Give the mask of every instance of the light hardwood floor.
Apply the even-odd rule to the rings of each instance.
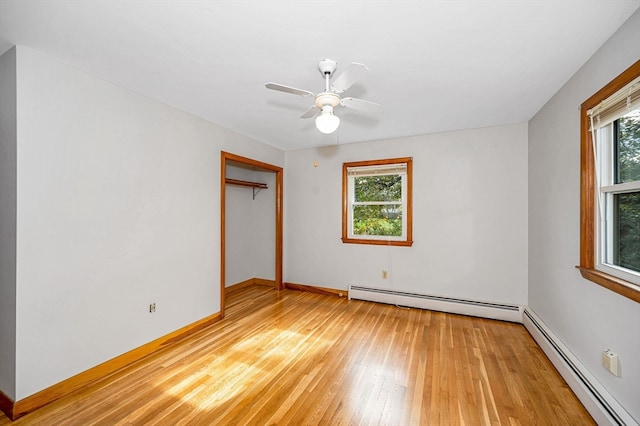
[[[594,422],[522,325],[415,309],[411,309],[290,290],[278,292],[271,288],[255,286],[236,291],[227,298],[227,318],[178,343],[124,369],[101,382],[85,388],[12,422],[0,414],[0,425],[227,425],[269,424],[318,425],[360,424],[368,425],[588,425]]]

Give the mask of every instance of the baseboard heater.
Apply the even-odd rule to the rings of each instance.
[[[353,299],[377,302],[381,303],[439,311],[522,323],[523,306],[506,304],[440,296],[413,293],[387,289],[350,285],[349,290],[349,299]]]
[[[528,307],[524,310],[523,319],[524,325],[582,403],[599,425],[638,426],[638,424],[615,399],[589,372],[586,368],[550,330],[544,324]]]

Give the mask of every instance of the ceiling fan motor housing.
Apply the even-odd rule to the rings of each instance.
[[[322,75],[324,76],[327,74],[332,75],[336,69],[337,67],[337,62],[333,60],[329,59],[322,59],[324,60],[320,60],[318,64],[318,68]]]

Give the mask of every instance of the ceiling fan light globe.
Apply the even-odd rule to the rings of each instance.
[[[322,111],[324,112],[316,118],[315,123],[318,130],[322,133],[326,134],[330,134],[337,130],[340,123],[340,119],[331,112],[326,112]]]

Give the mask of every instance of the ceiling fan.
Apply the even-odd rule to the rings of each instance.
[[[340,123],[339,117],[334,114],[334,108],[338,106],[355,109],[367,112],[375,112],[380,104],[350,97],[341,98],[340,94],[344,92],[360,79],[369,70],[364,64],[352,62],[331,84],[330,80],[337,67],[337,63],[330,59],[319,60],[318,68],[325,81],[325,88],[323,92],[316,94],[309,91],[271,82],[265,84],[266,88],[307,97],[315,97],[315,104],[300,117],[309,118],[316,117],[315,124],[319,131],[326,134],[333,133],[338,127]]]

